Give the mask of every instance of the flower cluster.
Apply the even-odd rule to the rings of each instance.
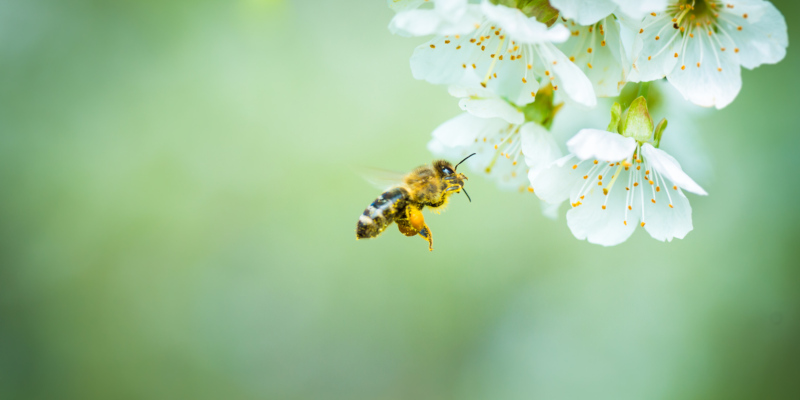
[[[467,164],[498,182],[499,187],[534,193],[542,200],[544,214],[556,218],[559,205],[567,199],[572,207],[566,214],[568,226],[577,238],[608,246],[624,242],[638,226],[660,241],[682,238],[692,229],[692,211],[684,191],[706,196],[706,192],[685,173],[676,159],[659,147],[668,121],[654,125],[647,104],[672,89],[681,95],[671,102],[721,109],[733,101],[741,88],[741,69],[778,62],[784,57],[788,41],[784,17],[766,0],[450,0],[386,0],[396,13],[389,25],[390,32],[404,36],[433,36],[415,49],[409,61],[414,78],[447,86],[464,112],[436,128],[428,148],[435,154],[456,159],[472,152],[477,153]],[[611,107],[611,122],[601,131],[590,117],[600,98],[617,98]],[[564,142],[555,122],[564,114],[578,115],[577,134]],[[668,146],[679,153],[692,154],[685,139],[679,146]],[[678,110],[675,119],[692,114]]]

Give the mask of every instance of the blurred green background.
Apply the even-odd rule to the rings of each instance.
[[[563,220],[545,220],[533,195],[502,192],[485,179],[470,179],[471,204],[459,195],[445,214],[427,216],[436,240],[432,254],[422,239],[403,237],[392,228],[378,240],[355,241],[356,218],[379,193],[352,171],[363,165],[404,171],[432,159],[425,147],[433,128],[461,111],[445,89],[412,79],[408,64],[410,53],[423,40],[391,36],[386,27],[393,14],[382,0],[341,2],[257,0],[115,1],[1,0],[0,13],[0,398],[424,399],[800,399],[800,216],[797,165],[800,55],[791,44],[785,61],[743,73],[744,87],[732,106],[693,118],[713,170],[700,180],[711,196],[691,196],[695,230],[684,239],[662,244],[638,230],[628,242],[610,249],[575,240]],[[774,1],[790,24],[790,43],[797,43],[798,2]]]

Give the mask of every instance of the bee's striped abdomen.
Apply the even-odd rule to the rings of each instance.
[[[385,230],[387,226],[393,222],[395,218],[405,211],[406,204],[408,197],[408,192],[403,187],[399,187],[388,190],[371,203],[359,218],[357,225],[356,234],[358,239],[376,237]]]

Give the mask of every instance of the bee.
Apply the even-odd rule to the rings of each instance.
[[[458,166],[476,153],[472,153],[454,166],[446,160],[438,160],[429,165],[420,166],[402,178],[400,183],[388,189],[369,205],[359,218],[356,229],[356,238],[361,239],[378,237],[392,222],[397,223],[399,231],[406,236],[411,237],[417,235],[428,241],[430,251],[432,251],[432,235],[430,229],[426,224],[421,211],[425,206],[434,210],[441,209],[447,204],[450,195],[463,191],[471,203],[471,199],[464,189],[465,181],[469,179],[463,174],[456,172]]]

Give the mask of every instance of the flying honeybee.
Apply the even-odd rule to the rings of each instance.
[[[476,153],[472,153],[454,166],[447,161],[443,160],[434,161],[431,165],[425,165],[417,168],[405,176],[394,186],[387,190],[371,203],[359,218],[356,230],[357,239],[378,237],[392,222],[396,222],[401,233],[409,237],[419,235],[429,242],[429,248],[432,252],[432,234],[425,222],[421,211],[425,206],[435,210],[440,209],[446,205],[451,194],[463,191],[471,202],[469,196],[463,187],[467,178],[464,174],[456,172],[457,166]]]

